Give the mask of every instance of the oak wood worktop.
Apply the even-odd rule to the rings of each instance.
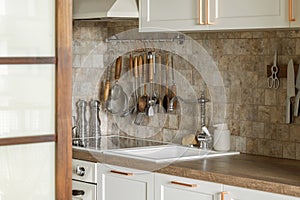
[[[104,155],[100,152],[76,149],[73,149],[73,158],[95,162],[99,162],[146,170],[166,174],[202,180],[258,190],[300,197],[300,161],[251,155],[245,154],[211,158],[191,161],[178,162],[167,165],[157,164],[121,157]]]

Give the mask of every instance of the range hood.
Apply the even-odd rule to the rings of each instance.
[[[73,0],[73,19],[98,19],[121,18],[138,18],[138,8],[137,1],[135,0]]]

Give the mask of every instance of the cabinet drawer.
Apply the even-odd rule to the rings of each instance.
[[[115,200],[119,199],[138,200],[154,200],[154,184],[153,186],[154,180],[154,176],[152,172],[144,171],[116,166],[103,164],[98,164],[99,173],[101,178],[101,183],[99,180],[99,184],[101,189],[101,200]]]
[[[96,186],[96,185],[90,183],[86,183],[78,181],[73,180],[72,183],[72,200],[95,200],[97,199]]]
[[[97,176],[96,163],[84,161],[73,159],[72,162],[72,179],[74,180],[78,180],[86,182],[95,183],[97,183]]]
[[[296,197],[289,196],[266,192],[255,190],[238,187],[232,186],[224,185],[224,191],[228,192],[227,196],[226,194],[225,196],[225,200],[235,199],[236,200],[252,200],[256,199],[269,200],[300,200],[300,198]]]
[[[193,179],[174,176],[162,174],[155,174],[155,192],[156,190],[155,199],[158,200],[176,200],[185,199],[194,200],[198,199],[209,200],[214,200],[218,197],[222,190],[222,184],[214,183],[203,181]]]

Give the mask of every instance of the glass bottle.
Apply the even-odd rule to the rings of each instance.
[[[92,145],[96,148],[96,149],[101,147],[98,145],[100,145],[101,127],[101,121],[99,116],[100,108],[100,102],[97,100],[91,100],[89,104],[90,106],[90,112],[89,129],[89,136],[93,138],[93,141],[96,143]]]
[[[86,112],[87,102],[83,100],[78,100],[77,105],[77,110],[78,114],[77,119],[78,133],[79,137],[81,140],[81,146],[85,147],[87,146],[87,142],[88,132],[87,127]]]

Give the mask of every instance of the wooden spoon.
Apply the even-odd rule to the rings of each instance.
[[[106,80],[104,90],[103,100],[105,103],[108,99],[110,87],[110,69],[108,66]]]

